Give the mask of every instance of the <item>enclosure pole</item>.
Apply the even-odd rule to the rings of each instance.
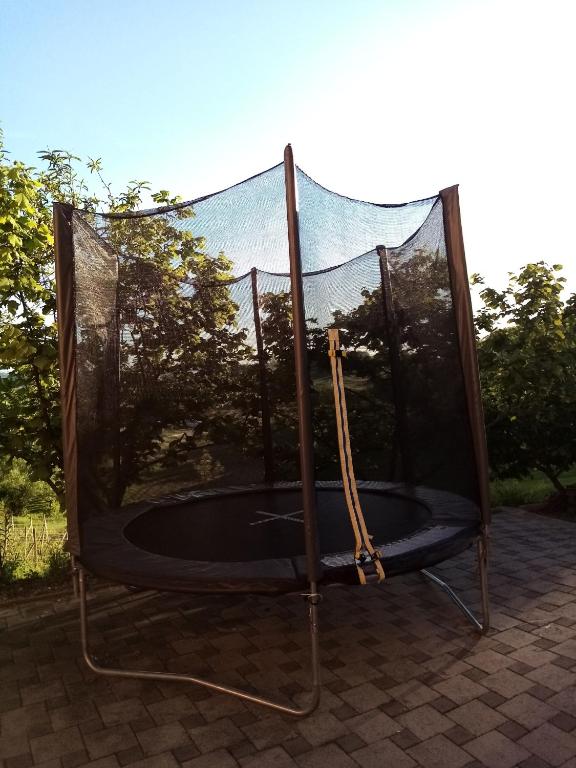
[[[485,615],[485,626],[487,630],[489,623],[488,560],[489,550],[489,533],[491,518],[489,491],[489,466],[476,346],[474,323],[465,256],[461,222],[458,189],[457,185],[440,191],[440,197],[442,202],[444,231],[452,296],[455,312],[456,329],[471,433],[477,473],[482,523],[480,540],[478,546],[483,610]]]
[[[488,540],[487,536],[484,532],[477,540],[477,555],[479,570],[483,619],[483,631],[487,632],[490,627],[490,606],[488,580]]]
[[[297,199],[294,161],[291,145],[287,145],[284,154],[285,177],[292,305],[292,320],[294,336],[296,394],[299,422],[299,448],[308,576],[311,586],[311,591],[315,593],[315,586],[318,579],[318,548],[312,426],[311,420],[312,416],[306,335],[306,328],[299,232]]]
[[[458,187],[454,186],[440,191],[443,208],[444,231],[453,303],[454,303],[457,337],[473,446],[475,456],[484,536],[487,536],[487,530],[490,523],[489,478],[488,456],[476,349],[473,315],[465,257],[460,214]]]
[[[114,323],[112,331],[112,338],[109,350],[110,366],[113,372],[111,401],[112,417],[109,433],[113,440],[112,449],[113,483],[112,492],[112,503],[116,508],[121,506],[123,493],[122,484],[121,416],[121,323],[119,301],[119,283],[117,283],[115,294]]]
[[[53,210],[58,337],[60,383],[60,393],[62,416],[63,461],[66,486],[65,501],[67,520],[68,540],[67,547],[71,554],[78,556],[80,552],[80,540],[77,503],[78,479],[76,422],[77,395],[76,366],[75,292],[74,287],[74,251],[72,225],[73,208],[70,204],[54,203]]]
[[[391,282],[388,261],[388,252],[385,246],[381,245],[376,247],[379,258],[381,285],[386,330],[388,338],[388,346],[390,358],[390,367],[396,422],[396,431],[401,454],[402,474],[400,478],[392,477],[393,480],[400,479],[406,482],[412,482],[412,464],[409,455],[407,432],[406,408],[403,393],[403,388],[398,327],[393,305]]]
[[[264,467],[264,479],[266,483],[272,483],[274,478],[273,465],[273,450],[268,385],[267,380],[266,365],[260,316],[257,276],[257,270],[254,266],[251,270],[251,277],[253,308],[259,372],[261,408]]]

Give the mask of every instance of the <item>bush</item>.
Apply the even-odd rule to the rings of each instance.
[[[0,584],[10,584],[17,580],[18,576],[17,574],[21,566],[21,563],[19,559],[2,559],[0,562]]]
[[[21,565],[21,560],[11,531],[9,527],[9,517],[5,505],[0,500],[0,583],[8,584],[14,581],[17,577],[17,572]]]
[[[23,460],[16,459],[12,462],[4,464],[2,475],[0,482],[0,500],[7,515],[18,515],[23,513],[25,502],[29,492],[31,481],[27,465]]]
[[[55,493],[46,482],[39,480],[34,480],[29,465],[22,459],[16,459],[10,462],[4,462],[1,468],[3,472],[0,480],[0,500],[7,514],[17,516],[33,514],[52,516],[60,512],[60,506]]]
[[[43,575],[48,578],[62,578],[69,574],[70,570],[70,557],[68,553],[63,550],[61,546],[52,546],[48,552],[46,569]]]
[[[506,479],[508,480],[494,481],[491,485],[491,503],[493,507],[501,506],[518,507],[528,502],[527,495],[526,483],[515,479]]]
[[[24,501],[23,514],[43,515],[47,517],[51,517],[60,514],[60,506],[55,494],[49,486],[44,481],[36,481],[31,483],[28,489],[28,493]]]

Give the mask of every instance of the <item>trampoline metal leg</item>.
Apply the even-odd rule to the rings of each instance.
[[[480,582],[483,617],[483,624],[482,631],[487,632],[490,627],[490,607],[488,583],[488,553],[489,539],[487,531],[484,531],[477,541],[477,552],[479,567]]]
[[[75,599],[78,599],[79,595],[79,569],[74,555],[71,555],[70,559],[71,563],[71,570],[73,589],[73,594]]]
[[[480,633],[486,633],[490,625],[490,614],[487,571],[487,536],[484,532],[477,540],[477,553],[479,569],[482,609],[482,620],[479,620],[470,609],[452,589],[448,584],[427,569],[423,569],[421,572],[428,580],[440,587],[448,596]]]
[[[183,674],[114,668],[102,666],[96,662],[90,653],[88,635],[88,621],[86,591],[86,579],[84,570],[80,567],[78,571],[80,606],[81,644],[84,659],[90,669],[97,674],[111,677],[155,680],[190,683],[202,686],[216,692],[231,695],[248,702],[264,706],[281,713],[298,717],[303,717],[312,713],[318,705],[320,697],[320,674],[318,632],[318,608],[319,596],[316,591],[316,585],[312,583],[308,600],[308,611],[311,651],[312,685],[312,694],[310,702],[302,708],[287,706],[266,698],[235,688],[219,684],[189,675]]]

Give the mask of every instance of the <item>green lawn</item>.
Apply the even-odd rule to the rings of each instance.
[[[515,479],[497,480],[492,482],[490,486],[491,500],[493,506],[515,506],[526,504],[543,502],[554,493],[554,489],[548,479],[542,473],[538,472],[527,478],[519,480]],[[559,477],[564,486],[576,484],[576,464],[573,468]]]
[[[19,529],[29,527],[31,523],[39,531],[44,525],[44,516],[40,514],[13,516],[14,527]],[[66,519],[64,515],[56,515],[46,518],[47,527],[50,534],[64,534],[66,527]]]

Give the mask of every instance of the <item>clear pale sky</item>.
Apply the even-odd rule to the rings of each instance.
[[[107,175],[120,190],[130,179],[144,179],[189,199],[228,186],[281,161],[284,144],[292,142],[297,163],[319,183],[343,194],[377,202],[402,202],[427,196],[459,182],[469,271],[481,271],[491,284],[503,285],[507,272],[537,259],[563,263],[570,288],[576,291],[576,247],[573,232],[576,172],[576,42],[576,2],[565,0],[199,0],[0,0],[0,121],[11,156],[34,165],[37,149],[56,148],[103,159]]]

